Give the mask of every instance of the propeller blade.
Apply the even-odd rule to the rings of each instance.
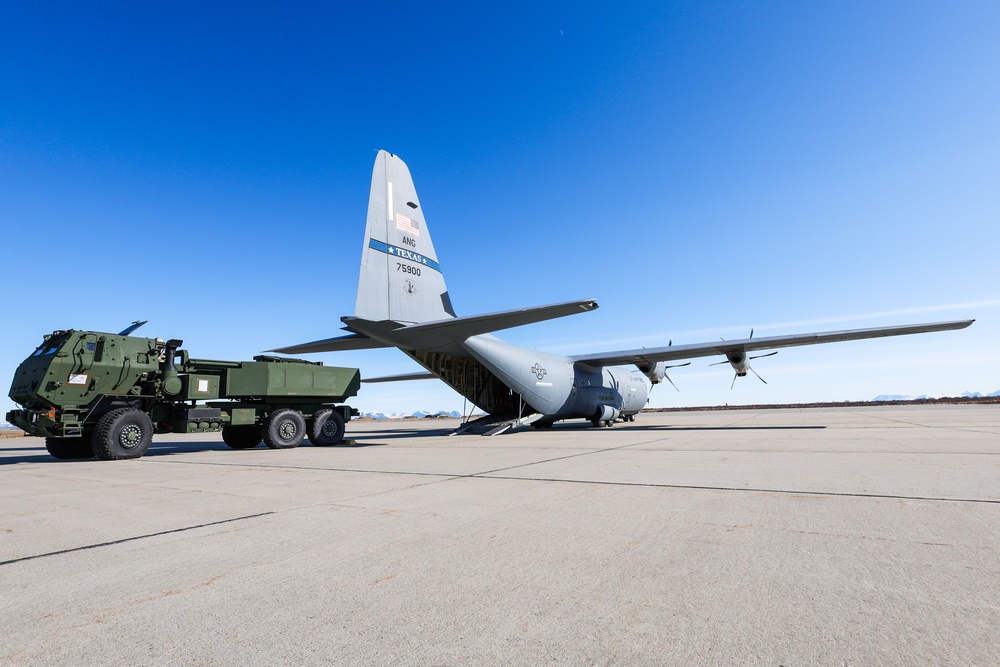
[[[710,364],[710,366],[720,365],[729,363],[728,359],[723,361],[717,362]]]
[[[687,363],[671,365],[664,366],[664,368],[674,368],[687,366],[691,365],[691,362],[685,362]]]
[[[738,376],[738,374],[734,373],[734,377],[733,381],[731,385],[731,390],[734,388],[735,382]]]
[[[765,384],[767,384],[767,383],[753,368],[748,365],[747,367]]]
[[[749,357],[749,359],[755,359],[767,357],[776,355],[779,351],[775,351],[770,353],[759,355]]]
[[[671,380],[667,374],[664,374],[664,378],[679,392],[679,389],[675,383]]]

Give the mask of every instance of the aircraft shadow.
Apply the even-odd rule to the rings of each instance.
[[[695,426],[629,426],[630,429],[648,430],[677,431],[752,431],[761,430],[765,431],[784,430],[821,430],[828,427],[824,425],[779,426],[775,425],[773,426],[725,426],[713,427],[703,426],[699,427]]]
[[[799,425],[745,426],[683,426],[628,424],[614,426],[611,430],[646,431],[752,431],[761,430],[765,431],[798,430],[820,430],[828,427],[824,425]],[[555,424],[552,429],[563,430],[598,430],[589,424]],[[529,432],[533,430],[529,428]]]

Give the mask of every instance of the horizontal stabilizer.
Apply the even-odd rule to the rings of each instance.
[[[275,352],[283,354],[302,354],[335,351],[340,351],[364,349],[384,348],[392,346],[359,334],[352,334],[345,336],[337,337],[270,350],[267,352]]]
[[[717,355],[725,355],[730,352],[761,350],[875,338],[961,329],[970,326],[975,320],[964,320],[948,322],[884,327],[770,337],[735,340],[723,340],[704,343],[581,355],[569,357],[574,361],[600,366],[611,365],[643,365],[650,362],[678,360]]]
[[[416,324],[401,326],[396,323],[384,321],[379,322],[347,317],[341,319],[349,330],[381,340],[403,349],[434,350],[478,335],[593,310],[599,306],[595,300],[589,299],[556,304],[473,316],[451,318]]]
[[[447,319],[407,326],[403,329],[408,332],[444,332],[456,339],[465,339],[472,336],[562,317],[583,312],[588,312],[598,308],[597,302],[591,299],[534,307],[488,314]]]
[[[428,372],[416,372],[412,373],[389,376],[384,376],[373,378],[363,378],[361,383],[379,383],[401,381],[433,379],[438,379],[438,376]]]
[[[472,336],[590,311],[599,307],[594,299],[583,300],[468,317],[451,318],[418,324],[403,326],[390,322],[375,323],[356,318],[346,317],[342,320],[348,328],[356,331],[371,329],[370,333],[380,338],[386,337],[386,343],[359,332],[358,333],[270,350],[281,354],[300,354],[403,346],[415,349],[430,349],[455,341],[463,341]]]

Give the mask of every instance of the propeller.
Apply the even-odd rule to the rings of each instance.
[[[778,351],[747,357],[744,351],[740,350],[727,353],[726,361],[717,362],[709,365],[719,365],[728,363],[735,369],[734,378],[730,389],[734,389],[736,378],[746,375],[747,370],[751,371],[762,383],[767,384],[767,383],[748,362],[751,360],[777,355]],[[753,336],[753,329],[751,329],[749,339]]]
[[[691,362],[685,362],[687,363],[680,364],[663,366],[664,371],[663,376],[679,393],[679,389],[666,372],[665,373],[666,369],[673,368],[681,367],[690,365]],[[650,394],[654,386],[656,385],[651,385]]]
[[[770,353],[748,357],[748,361],[751,360],[775,355],[779,352],[775,351]],[[767,382],[758,374],[756,370],[751,367],[748,362],[746,368],[752,372],[760,379],[762,383],[767,384]],[[738,377],[738,374],[734,374],[734,380],[730,388],[733,389],[735,382],[736,377]]]

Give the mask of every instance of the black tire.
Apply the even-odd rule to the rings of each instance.
[[[249,449],[257,447],[262,441],[261,431],[260,427],[253,425],[245,426],[225,426],[222,430],[222,439],[230,448],[237,449]]]
[[[45,440],[45,445],[50,455],[57,459],[64,460],[81,459],[94,458],[94,453],[90,441],[85,438],[46,437]]]
[[[298,411],[290,409],[280,409],[271,414],[265,422],[263,429],[263,439],[268,448],[275,449],[293,448],[299,446],[306,434],[305,420]]]
[[[340,444],[345,432],[345,423],[341,412],[326,408],[315,413],[308,423],[308,437],[314,446],[334,446]]]
[[[148,416],[140,410],[133,408],[118,408],[107,413],[99,420],[93,434],[92,443],[94,455],[103,460],[118,460],[139,458],[144,455],[151,445],[153,426]]]

